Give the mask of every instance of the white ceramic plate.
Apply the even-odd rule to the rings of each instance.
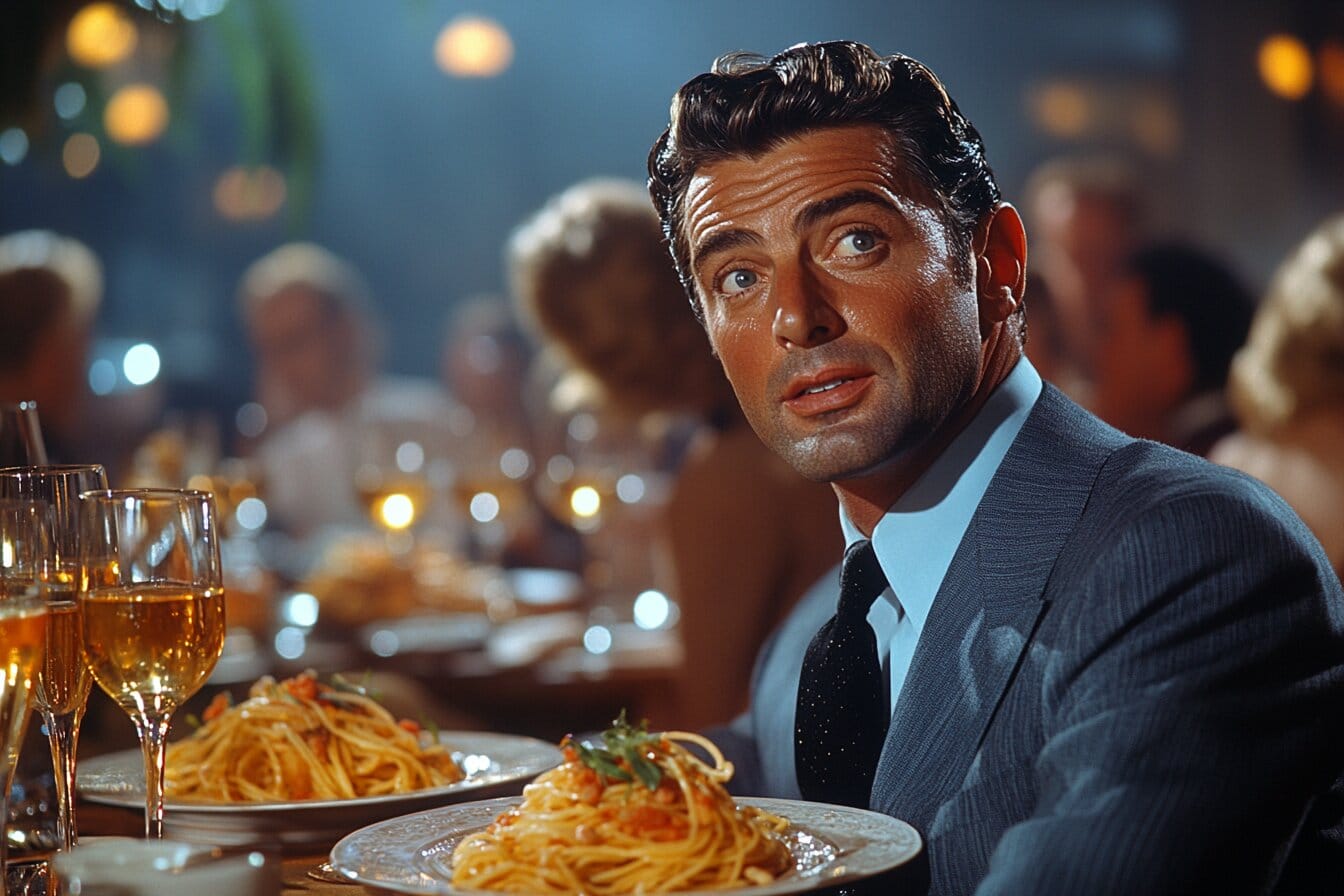
[[[468,774],[464,781],[405,794],[348,799],[244,804],[214,804],[167,800],[165,804],[165,837],[224,847],[279,843],[287,852],[320,851],[357,828],[382,820],[448,804],[504,794],[518,794],[529,780],[562,761],[556,746],[533,738],[477,732],[449,731],[439,733]],[[78,789],[91,802],[144,810],[143,758],[137,749],[81,760],[78,770]]]
[[[922,848],[921,836],[909,824],[879,813],[831,805],[784,800],[742,798],[739,804],[759,807],[791,820],[788,842],[795,861],[795,870],[768,885],[728,891],[746,896],[785,896],[839,885],[886,872],[916,857]],[[376,823],[346,836],[332,849],[331,862],[340,874],[369,888],[423,896],[459,896],[473,891],[462,891],[451,886],[451,856],[459,840],[491,823],[500,813],[519,802],[519,796],[444,807]]]

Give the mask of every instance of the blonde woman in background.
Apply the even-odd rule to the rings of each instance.
[[[1219,442],[1210,459],[1252,474],[1282,494],[1321,541],[1336,572],[1344,575],[1344,215],[1337,215],[1318,227],[1280,267],[1255,317],[1246,346],[1235,356],[1229,382],[1230,399],[1244,431]]]
[[[685,660],[675,687],[676,706],[652,722],[659,727],[698,727],[727,721],[746,706],[751,671],[758,648],[803,592],[834,564],[841,548],[833,494],[827,486],[804,480],[764,447],[747,423],[705,335],[690,312],[664,243],[658,219],[643,185],[619,180],[592,180],[575,185],[554,198],[517,231],[507,252],[511,281],[523,320],[592,388],[588,400],[604,415],[647,424],[657,419],[694,419],[698,424],[675,469],[669,496],[660,510],[652,552],[663,559],[661,585],[678,601]],[[572,377],[562,380],[561,393],[575,383]]]

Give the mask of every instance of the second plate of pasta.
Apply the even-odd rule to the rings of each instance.
[[[223,846],[279,844],[287,851],[308,851],[327,847],[356,828],[386,819],[442,805],[519,793],[526,782],[561,762],[560,751],[552,744],[528,737],[469,731],[442,731],[437,737],[466,776],[458,781],[408,792],[339,799],[316,799],[238,803],[211,803],[167,798],[165,805],[165,835],[174,839]],[[143,758],[137,749],[80,760],[77,783],[82,796],[91,802],[144,810]]]

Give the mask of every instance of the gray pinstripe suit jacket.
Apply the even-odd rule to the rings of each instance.
[[[978,509],[931,610],[888,733],[869,805],[919,827],[926,839],[933,894],[1344,893],[1344,594],[1315,540],[1280,499],[1251,479],[1156,444],[1133,440],[1105,426],[1047,385]],[[798,798],[792,744],[794,704],[802,655],[812,635],[835,609],[836,586],[828,581],[810,592],[761,653],[749,712],[720,734],[739,769],[737,792]]]

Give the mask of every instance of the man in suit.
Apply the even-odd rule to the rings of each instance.
[[[1000,197],[979,136],[929,69],[905,56],[880,57],[862,44],[838,42],[794,47],[771,59],[734,55],[685,85],[673,100],[671,122],[650,154],[651,193],[665,224],[675,264],[747,416],[762,439],[807,477],[832,483],[849,548],[839,608],[834,584],[810,594],[761,653],[750,712],[735,724],[730,750],[745,776],[740,792],[856,803],[909,821],[924,833],[933,893],[1046,893],[1337,892],[1344,871],[1344,594],[1307,529],[1275,495],[1245,477],[1109,428],[1043,383],[1023,356],[1026,238],[1018,213]]]

